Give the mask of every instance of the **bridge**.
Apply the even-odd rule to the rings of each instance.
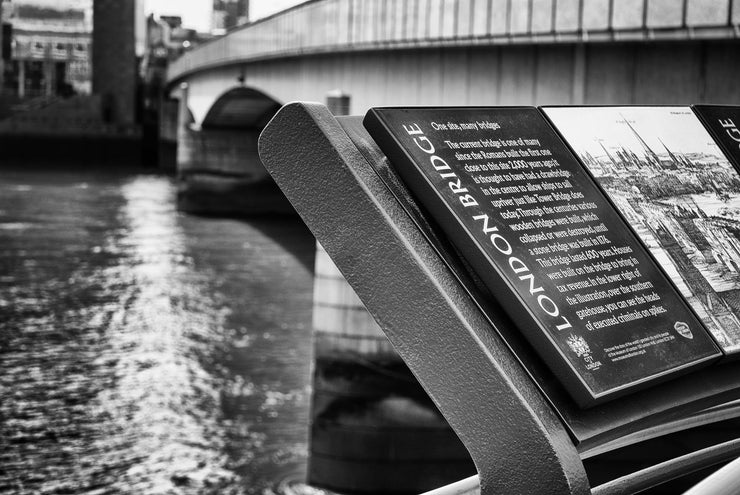
[[[180,131],[174,126],[175,110],[163,137],[179,141],[178,166],[183,180],[197,176],[208,181],[213,175],[258,182],[264,178],[256,153],[256,136],[280,105],[294,100],[325,101],[329,93],[343,96],[340,113],[361,114],[375,105],[671,104],[740,102],[740,70],[736,56],[740,31],[740,0],[314,0],[232,31],[189,52],[169,66],[167,84],[169,95],[180,100]],[[245,171],[245,162],[255,163],[255,167]],[[228,133],[239,129],[238,139]]]
[[[729,64],[740,32],[740,2],[727,0],[321,0],[309,2],[246,26],[196,48],[172,64],[167,77],[171,88],[182,82],[189,84],[188,103],[197,124],[203,124],[214,104],[232,88],[246,86],[279,103],[295,100],[323,100],[327,91],[339,89],[352,96],[351,113],[361,113],[371,106],[398,104],[471,105],[569,104],[726,102],[738,100],[737,64]],[[247,96],[242,108],[255,104],[257,98]]]

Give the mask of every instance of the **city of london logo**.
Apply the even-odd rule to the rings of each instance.
[[[601,361],[595,360],[589,345],[585,339],[581,336],[571,334],[567,337],[566,342],[572,351],[578,358],[582,358],[586,369],[590,371],[594,371],[600,368],[602,365]]]
[[[581,336],[577,336],[573,334],[571,334],[566,341],[571,350],[575,353],[577,357],[581,357],[586,356],[592,354],[589,346],[585,339]]]
[[[674,324],[674,329],[683,337],[689,339],[693,339],[693,335],[690,329],[688,324],[684,322],[679,321]]]

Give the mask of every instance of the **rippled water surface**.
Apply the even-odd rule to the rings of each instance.
[[[250,222],[192,217],[175,211],[175,188],[169,178],[141,175],[116,176],[79,173],[1,171],[0,176],[0,493],[56,494],[161,493],[279,493],[303,479],[305,473],[309,390],[312,239],[296,220]]]

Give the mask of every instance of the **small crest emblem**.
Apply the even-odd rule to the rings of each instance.
[[[571,350],[579,357],[590,355],[591,351],[589,346],[585,339],[581,336],[577,336],[573,334],[571,334],[566,341]]]
[[[677,321],[674,325],[674,329],[683,337],[689,339],[693,339],[693,335],[689,326],[686,322]]]

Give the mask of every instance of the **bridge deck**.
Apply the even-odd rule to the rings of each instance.
[[[429,47],[466,46],[493,44],[657,40],[666,39],[737,38],[740,33],[740,2],[736,0],[682,0],[680,4],[674,0],[395,0],[314,0],[232,31],[226,35],[197,47],[170,65],[167,82],[173,84],[194,72],[218,66],[255,62],[270,59],[343,52]]]

